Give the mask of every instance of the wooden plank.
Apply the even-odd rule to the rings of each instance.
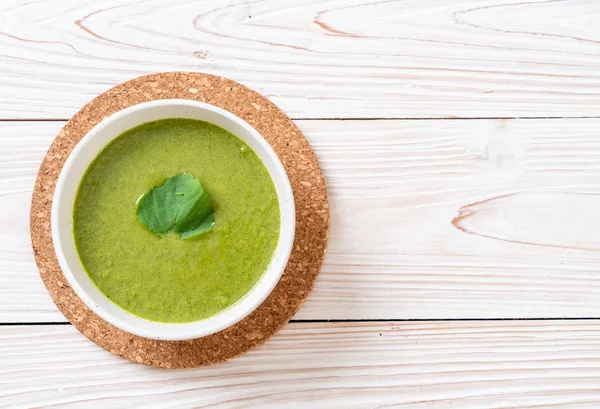
[[[449,322],[370,324],[291,324],[260,348],[231,362],[197,370],[162,370],[140,366],[121,359],[99,348],[69,326],[23,327],[0,327],[0,408],[41,407],[45,408],[132,407],[157,408],[161,407],[230,409],[237,408],[378,408],[401,407],[436,409],[455,407],[463,409],[510,408],[596,408],[600,397],[600,321]]]
[[[21,123],[1,122],[0,127],[0,227],[0,284],[0,322],[65,321],[64,317],[58,311],[46,291],[38,274],[31,247],[29,235],[29,212],[32,192],[38,168],[51,142],[65,123],[59,122],[35,122]]]
[[[600,221],[600,119],[572,119],[562,120],[311,121],[297,121],[314,148],[324,170],[330,196],[332,222],[328,252],[323,269],[312,294],[295,318],[299,319],[370,319],[600,317],[600,241],[597,232]],[[31,253],[27,226],[29,201],[35,173],[44,152],[62,124],[58,122],[0,123],[0,259],[0,322],[64,321],[51,302],[38,277]]]
[[[599,51],[600,27],[597,23],[597,4],[592,1],[552,1],[518,2],[511,0],[454,1],[436,0],[383,1],[359,0],[318,2],[311,0],[232,1],[228,2],[173,0],[142,1],[116,0],[107,1],[49,0],[30,2],[3,0],[0,5],[0,118],[68,118],[95,95],[125,80],[148,73],[178,70],[201,71],[233,78],[265,94],[294,118],[372,118],[572,116],[598,116],[600,101]]]

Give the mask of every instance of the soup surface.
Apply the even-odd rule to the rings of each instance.
[[[75,203],[73,224],[76,246],[83,265],[96,286],[112,301],[130,313],[149,320],[173,323],[191,322],[210,317],[235,303],[251,290],[263,274],[270,262],[278,241],[280,225],[279,203],[273,182],[261,160],[245,143],[224,129],[208,123],[189,119],[166,119],[144,124],[125,132],[107,146],[89,167],[80,185]],[[188,172],[199,180],[212,199],[215,215],[215,223],[211,230],[192,239],[183,240],[175,232],[162,236],[152,233],[136,217],[136,202],[139,197],[172,176]]]

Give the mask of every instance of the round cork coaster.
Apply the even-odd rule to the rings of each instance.
[[[320,270],[326,247],[329,219],[327,194],[324,180],[316,158],[307,141],[289,118],[266,98],[239,83],[220,77],[198,73],[171,72],[154,74],[137,78],[114,87],[91,101],[70,119],[52,143],[40,167],[33,193],[30,218],[30,231],[34,255],[43,281],[54,302],[69,321],[88,338],[106,350],[135,362],[163,368],[185,368],[205,366],[231,359],[252,349],[263,343],[278,331],[297,311],[311,290]],[[151,100],[176,98],[195,100],[211,104],[227,110],[248,122],[271,144],[286,170],[293,189],[297,217],[294,247],[282,278],[265,302],[249,316],[237,324],[213,335],[188,341],[157,341],[135,336],[118,329],[104,321],[88,309],[69,286],[56,259],[51,235],[50,216],[55,185],[66,158],[84,135],[104,118],[124,108]]]

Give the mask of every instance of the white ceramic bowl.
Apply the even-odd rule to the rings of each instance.
[[[164,340],[187,340],[212,334],[235,324],[251,313],[265,300],[279,280],[287,263],[292,248],[295,229],[295,210],[291,186],[280,160],[265,139],[250,125],[230,112],[208,104],[186,100],[162,100],[144,103],[127,108],[107,118],[97,125],[81,140],[67,159],[59,177],[53,199],[51,221],[53,242],[60,266],[71,287],[87,306],[107,322],[129,333],[148,338]],[[109,300],[95,285],[85,271],[76,251],[72,224],[74,203],[80,182],[88,166],[109,142],[125,131],[144,123],[165,118],[190,118],[209,122],[219,126],[235,135],[251,147],[261,159],[273,180],[279,200],[281,221],[280,235],[271,263],[258,283],[238,302],[216,315],[200,321],[178,324],[153,322],[130,314]]]

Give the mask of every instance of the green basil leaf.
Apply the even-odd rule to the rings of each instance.
[[[136,213],[139,221],[155,234],[162,235],[172,232],[180,234],[181,239],[188,239],[209,231],[215,222],[212,200],[199,181],[190,174],[184,173],[169,178],[160,186],[152,188],[149,192],[141,196],[136,203]]]
[[[199,224],[195,228],[187,230],[181,233],[181,239],[188,239],[209,231],[215,223],[214,212],[212,212],[206,217],[205,217],[203,221]]]

